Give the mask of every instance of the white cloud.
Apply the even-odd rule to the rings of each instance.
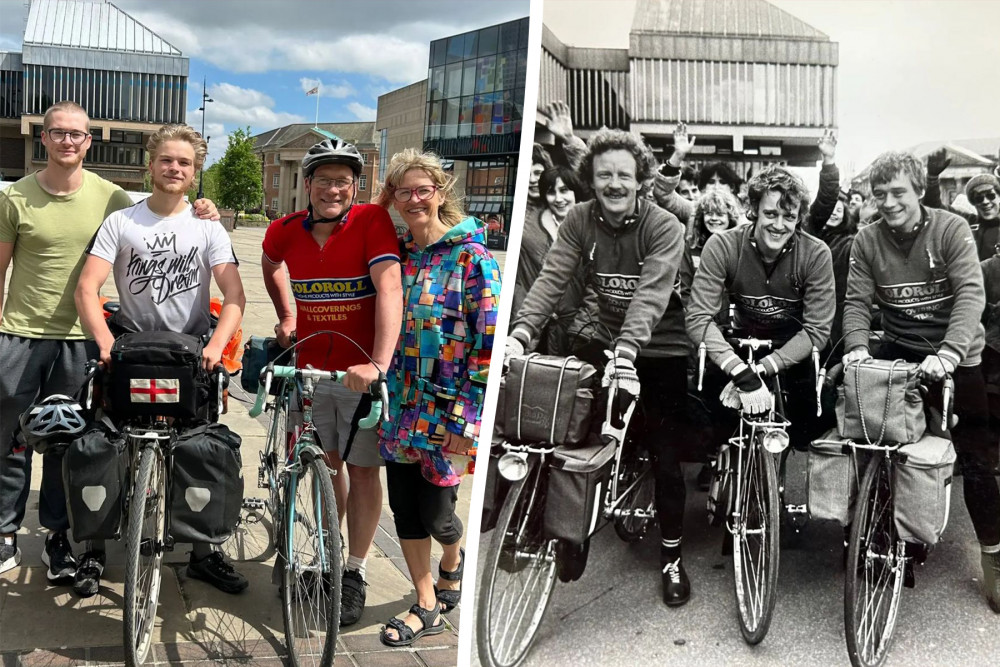
[[[269,95],[257,90],[244,88],[228,83],[211,84],[208,90],[209,94],[216,102],[243,107],[255,107],[260,106],[271,108],[275,107],[275,101]]]
[[[301,90],[305,93],[319,86],[319,94],[321,97],[338,98],[346,98],[356,93],[354,89],[348,82],[341,82],[340,84],[324,83],[319,79],[305,77],[300,78]]]
[[[376,119],[377,109],[373,107],[369,107],[357,102],[351,102],[347,104],[347,109],[361,121],[373,121]]]

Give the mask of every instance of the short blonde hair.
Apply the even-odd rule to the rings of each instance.
[[[447,227],[453,227],[463,221],[465,214],[460,199],[454,190],[456,179],[444,171],[440,158],[432,152],[421,152],[411,147],[393,155],[387,167],[385,181],[381,186],[374,203],[388,209],[393,201],[393,194],[408,171],[417,170],[425,172],[445,198],[438,210],[438,217]]]
[[[167,141],[185,141],[193,147],[195,155],[195,170],[201,169],[207,157],[207,143],[198,132],[189,126],[181,124],[170,124],[162,127],[153,134],[147,142],[146,149],[149,154],[150,160],[154,159],[161,145]]]
[[[75,102],[69,100],[65,100],[56,103],[49,107],[46,111],[43,118],[43,130],[48,132],[51,122],[52,115],[58,112],[77,113],[83,114],[87,119],[87,131],[89,134],[89,116],[84,108]]]

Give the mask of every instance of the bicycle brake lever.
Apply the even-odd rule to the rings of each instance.
[[[701,342],[698,347],[698,359],[699,367],[697,388],[700,393],[703,388],[703,379],[705,370],[706,358],[706,353],[707,349],[705,343]]]

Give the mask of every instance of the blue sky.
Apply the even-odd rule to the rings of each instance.
[[[307,97],[304,91],[321,84],[319,122],[374,120],[378,96],[426,77],[429,41],[529,15],[529,0],[422,0],[418,2],[395,0],[113,0],[115,4],[182,51],[190,60],[187,122],[200,131],[202,82],[206,78],[208,93],[214,101],[208,105],[205,134],[211,137],[209,163],[219,159],[226,149],[225,136],[238,127],[250,126],[253,135],[290,123],[315,121],[316,97]],[[0,0],[0,50],[20,50],[25,12],[23,0]]]

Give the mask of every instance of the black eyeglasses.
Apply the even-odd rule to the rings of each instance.
[[[970,203],[977,205],[981,204],[987,201],[994,202],[997,198],[997,194],[994,189],[989,189],[977,192],[973,192],[969,198]]]
[[[45,131],[48,134],[49,138],[58,143],[62,142],[68,137],[73,145],[81,145],[90,134],[80,131],[73,131],[58,129],[50,129]]]

